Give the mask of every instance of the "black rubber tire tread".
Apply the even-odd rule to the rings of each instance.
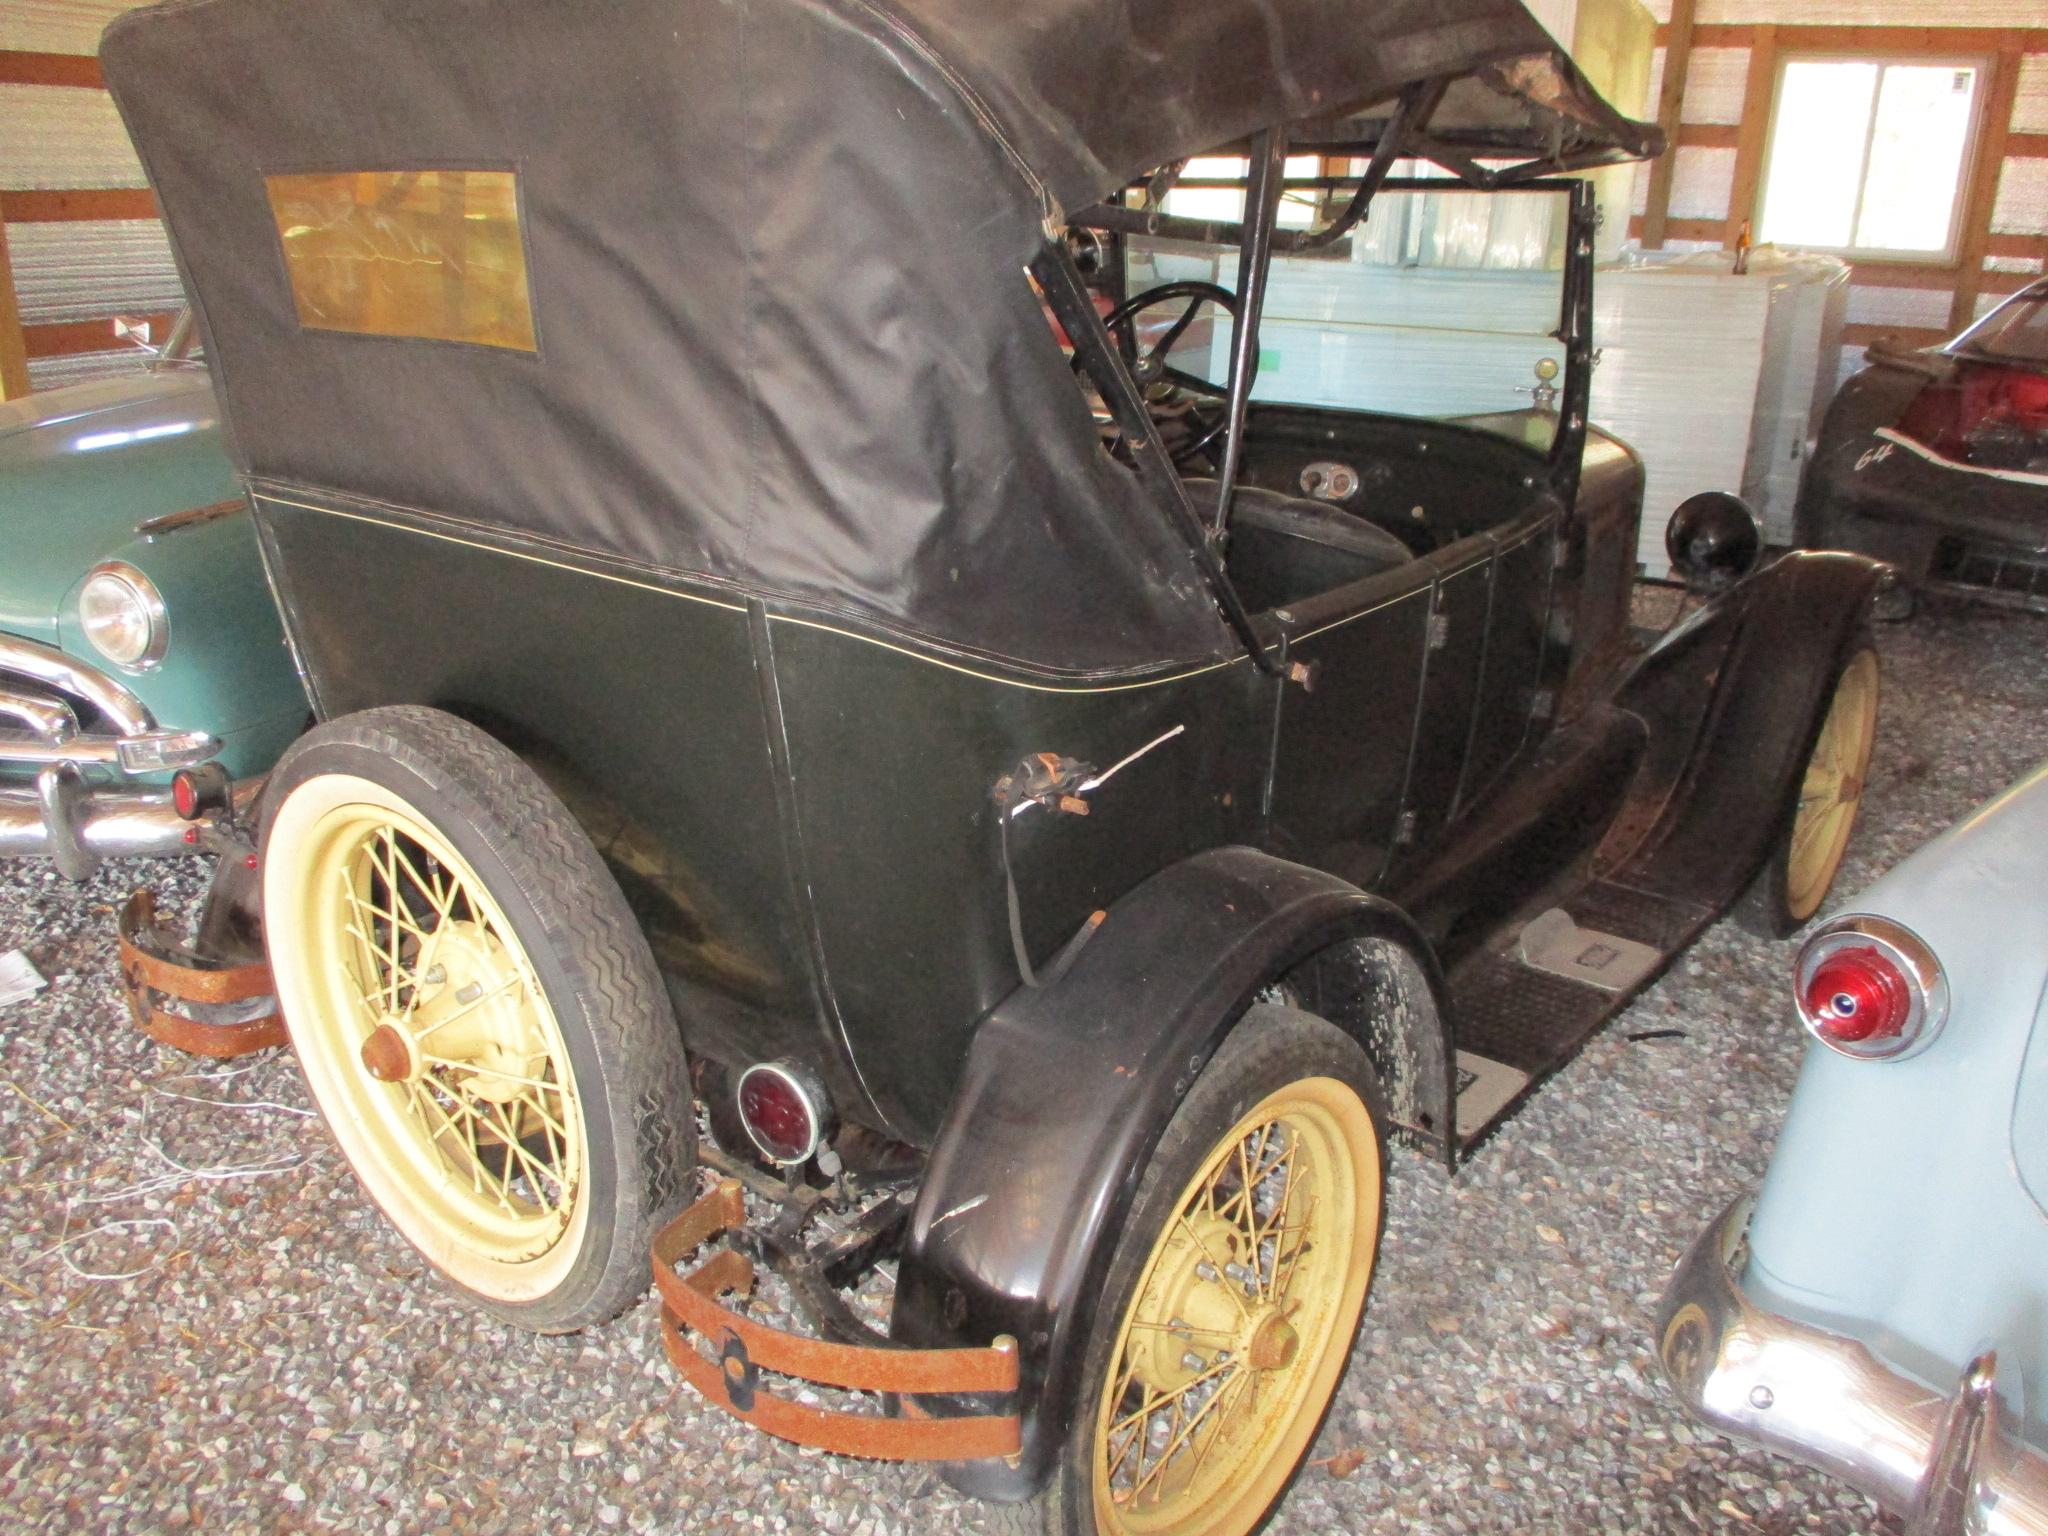
[[[1033,1500],[1016,1505],[986,1506],[986,1528],[1003,1536],[1096,1536],[1091,1487],[1095,1398],[1104,1377],[1119,1320],[1146,1261],[1183,1188],[1218,1140],[1258,1101],[1287,1082],[1328,1075],[1355,1088],[1373,1121],[1381,1168],[1382,1194],[1374,1254],[1384,1236],[1387,1111],[1382,1087],[1366,1053],[1348,1034],[1316,1015],[1274,1004],[1257,1004],[1248,1010],[1204,1069],[1170,1121],[1143,1174],[1103,1285],[1082,1370],[1080,1401],[1073,1405],[1070,1439],[1047,1485]],[[1299,1462],[1253,1530],[1263,1530],[1301,1473]],[[1342,1373],[1302,1453],[1305,1460],[1342,1388]],[[1370,1307],[1370,1282],[1359,1326]]]
[[[1793,784],[1787,805],[1781,809],[1781,820],[1763,864],[1731,912],[1738,926],[1756,938],[1774,941],[1784,939],[1804,925],[1792,917],[1786,900],[1791,840],[1796,821],[1798,798],[1806,770],[1846,669],[1859,654],[1877,649],[1872,628],[1866,622],[1852,631],[1838,655],[1823,704],[1809,727],[1798,781]],[[1832,885],[1813,916],[1825,910]]]
[[[461,718],[424,706],[387,706],[347,715],[315,727],[285,752],[269,782],[260,846],[267,864],[272,818],[294,788],[323,773],[350,773],[382,784],[407,800],[469,860],[513,925],[541,980],[569,1051],[588,1140],[592,1205],[579,1261],[550,1294],[518,1304],[493,1301],[441,1275],[451,1289],[507,1323],[541,1333],[566,1333],[614,1318],[646,1292],[651,1280],[648,1250],[653,1231],[685,1204],[696,1162],[693,1100],[682,1036],[647,942],[596,849],[555,793],[508,748]]]

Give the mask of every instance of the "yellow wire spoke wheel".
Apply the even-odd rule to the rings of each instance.
[[[1103,1536],[1241,1536],[1258,1525],[1303,1456],[1341,1376],[1372,1276],[1382,1201],[1379,1141],[1369,1112],[1354,1088],[1333,1078],[1312,1076],[1267,1094],[1216,1143],[1182,1192],[1140,1273],[1115,1341],[1093,1431],[1092,1479],[1095,1528]]]
[[[1879,694],[1879,666],[1875,652],[1861,649],[1843,669],[1802,780],[1785,863],[1785,902],[1788,915],[1797,924],[1809,919],[1824,901],[1840,867],[1861,801],[1874,742]]]
[[[578,1257],[590,1207],[585,1120],[562,1031],[519,935],[470,862],[402,796],[366,778],[330,772],[299,783],[276,811],[266,846],[265,905],[267,935],[277,990],[308,1083],[347,1158],[375,1201],[406,1237],[451,1279],[490,1300],[518,1304],[558,1288]]]

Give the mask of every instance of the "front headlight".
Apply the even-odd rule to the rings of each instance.
[[[131,671],[149,670],[161,660],[168,646],[169,628],[166,606],[155,585],[139,570],[123,562],[109,562],[91,570],[79,595],[80,623],[89,642],[109,661]]]

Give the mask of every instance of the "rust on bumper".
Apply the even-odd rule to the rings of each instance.
[[[746,1422],[780,1438],[842,1454],[889,1460],[967,1460],[1016,1454],[1021,1446],[1020,1422],[1014,1411],[932,1418],[918,1413],[910,1398],[926,1395],[997,1394],[1012,1401],[1020,1380],[1017,1342],[1004,1336],[987,1348],[927,1349],[848,1345],[768,1327],[721,1303],[721,1295],[750,1295],[756,1271],[745,1255],[723,1248],[685,1275],[677,1263],[705,1243],[745,1224],[742,1186],[728,1178],[658,1232],[651,1247],[655,1285],[662,1302],[662,1341],[672,1363],[706,1399]],[[901,1395],[904,1418],[811,1408],[765,1390],[758,1377],[762,1370],[844,1389]],[[715,1359],[697,1346],[699,1337],[717,1351]]]
[[[133,893],[118,919],[120,983],[130,1011],[139,1027],[157,1040],[176,1049],[213,1058],[228,1058],[287,1043],[286,1028],[273,1000],[269,1011],[253,1013],[238,1006],[274,996],[269,966],[261,961],[235,964],[207,958],[176,940],[157,922],[153,892],[145,889]],[[198,1016],[207,1012],[225,1015],[216,1019]]]

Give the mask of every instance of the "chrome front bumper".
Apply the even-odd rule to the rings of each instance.
[[[1906,1518],[1908,1536],[2044,1536],[2048,1531],[2048,1458],[2022,1443],[2004,1422],[1995,1353],[1982,1354],[1965,1369],[1954,1392],[1945,1397],[1885,1365],[1864,1344],[1759,1308],[1743,1292],[1750,1200],[1736,1201],[1704,1232],[1678,1266],[1658,1311],[1658,1351],[1666,1376],[1687,1413],[1714,1429],[1835,1475]]]
[[[66,878],[85,879],[103,858],[197,851],[187,824],[175,814],[168,790],[87,782],[86,769],[122,776],[155,773],[208,760],[221,744],[206,732],[163,730],[133,693],[109,676],[48,645],[0,633],[0,773],[13,776],[0,782],[0,856],[46,856]],[[235,786],[238,802],[254,794],[255,781]]]

